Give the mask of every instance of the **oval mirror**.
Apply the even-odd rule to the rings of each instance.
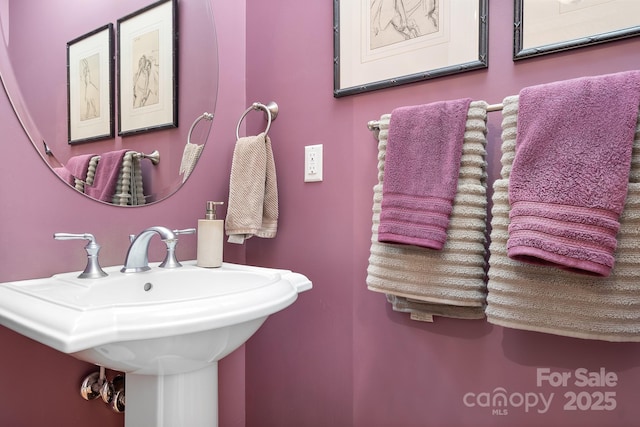
[[[98,0],[89,2],[77,0],[0,0],[0,76],[8,97],[30,140],[46,164],[71,187],[98,201],[123,206],[140,206],[160,201],[177,191],[190,174],[208,137],[217,96],[218,82],[218,58],[214,19],[209,0]]]

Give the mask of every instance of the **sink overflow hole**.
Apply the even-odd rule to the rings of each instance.
[[[147,282],[146,284],[145,282],[144,289],[146,291],[150,291],[152,288],[153,287],[152,283]]]

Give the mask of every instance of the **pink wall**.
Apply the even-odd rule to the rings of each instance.
[[[46,168],[20,127],[4,94],[0,92],[0,127],[4,161],[0,171],[0,196],[2,203],[0,210],[0,282],[38,277],[45,277],[58,272],[83,269],[86,260],[81,243],[53,241],[53,232],[92,232],[102,246],[100,259],[103,266],[122,264],[128,245],[128,235],[152,225],[164,225],[175,228],[193,227],[203,215],[206,200],[227,200],[228,181],[237,120],[245,108],[245,2],[227,2],[223,0],[211,0],[216,19],[220,64],[220,84],[217,110],[207,148],[203,153],[199,166],[179,193],[165,201],[145,208],[120,208],[99,204],[69,189]],[[0,340],[3,349],[0,356],[0,425],[18,427],[90,425],[100,427],[123,425],[123,415],[112,413],[101,401],[87,402],[79,396],[79,387],[84,376],[94,371],[95,367],[36,343],[0,326]],[[220,363],[220,407],[221,425],[244,427],[244,347]],[[178,259],[194,259],[196,236],[183,236],[178,247]],[[244,262],[244,248],[228,247],[225,254],[227,261]],[[164,251],[162,242],[154,238],[152,260],[161,261]]]
[[[372,187],[376,178],[376,142],[365,123],[394,107],[467,96],[496,102],[528,85],[580,76],[638,68],[639,38],[516,63],[510,61],[512,0],[493,1],[490,8],[490,69],[336,100],[332,95],[332,2],[270,1],[236,1],[212,0],[217,25],[221,71],[217,115],[201,165],[177,195],[152,207],[125,209],[96,204],[69,190],[45,169],[20,129],[5,98],[0,99],[0,123],[6,161],[0,169],[0,236],[0,281],[39,277],[84,266],[81,244],[52,241],[54,231],[94,232],[103,246],[102,265],[122,264],[129,234],[155,223],[178,227],[194,226],[206,199],[226,199],[234,126],[248,102],[277,100],[282,110],[272,129],[280,190],[281,216],[279,235],[275,240],[250,240],[244,248],[225,247],[227,260],[289,268],[304,273],[314,281],[314,289],[302,295],[293,306],[269,319],[245,347],[222,361],[220,368],[220,427],[319,426],[359,427],[534,426],[544,425],[625,427],[635,425],[640,413],[635,398],[640,377],[640,345],[585,341],[495,327],[484,322],[437,319],[433,325],[414,322],[390,310],[382,296],[366,290],[365,280],[370,235]],[[25,427],[91,424],[98,427],[122,426],[122,416],[110,413],[102,403],[82,401],[77,392],[82,377],[94,368],[0,327],[0,378],[0,424]],[[563,370],[606,368],[619,376],[615,411],[563,411],[564,391],[557,391],[551,409],[543,414],[514,407],[506,416],[493,415],[482,408],[467,408],[463,403],[463,394],[505,388],[512,392],[554,392],[535,385],[536,368]],[[305,185],[302,180],[303,146],[320,143],[325,147],[325,182]],[[490,117],[490,169],[492,180],[497,176],[499,119],[495,112]],[[178,255],[183,259],[195,257],[195,238],[182,237]],[[258,115],[248,119],[250,133],[262,124]],[[162,244],[154,241],[155,259],[161,258]]]
[[[587,75],[640,68],[640,37],[514,63],[511,58],[513,0],[495,0],[490,4],[490,69],[339,99],[332,97],[332,2],[323,1],[247,0],[247,100],[277,100],[282,110],[271,131],[281,194],[281,220],[278,238],[273,241],[251,241],[247,246],[247,262],[288,268],[308,274],[315,286],[292,307],[272,317],[248,343],[246,352],[247,426],[461,427],[466,426],[637,426],[640,413],[636,398],[640,376],[640,344],[588,341],[502,328],[482,322],[437,318],[434,324],[411,322],[406,315],[392,312],[382,295],[368,291],[365,284],[371,222],[372,188],[376,180],[376,141],[365,124],[396,107],[467,96],[496,103],[526,86]],[[464,394],[490,392],[502,386],[510,393],[556,393],[547,413],[512,407],[507,415],[492,415],[491,409],[464,406]],[[603,367],[619,376],[616,387],[588,389],[574,387],[554,389],[536,386],[537,367],[572,371],[581,367],[596,371]],[[615,391],[615,411],[564,411],[565,393],[585,391]],[[324,143],[324,182],[303,184],[303,146]],[[490,113],[489,158],[491,181],[499,174],[500,113]]]

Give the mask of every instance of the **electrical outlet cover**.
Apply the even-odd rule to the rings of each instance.
[[[304,182],[318,182],[323,180],[323,145],[321,144],[305,146],[305,153],[304,176]]]

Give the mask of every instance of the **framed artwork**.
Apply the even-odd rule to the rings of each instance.
[[[368,1],[334,0],[334,97],[341,97],[488,67],[488,0],[374,0]]]
[[[616,0],[560,0],[550,1],[528,0],[514,0],[514,44],[513,59],[517,60],[606,42],[640,35],[640,1]]]
[[[67,43],[67,98],[68,128],[68,144],[76,144],[114,137],[113,72],[113,24],[108,24]]]
[[[178,126],[178,57],[177,0],[162,0],[118,20],[118,135],[127,135]]]

